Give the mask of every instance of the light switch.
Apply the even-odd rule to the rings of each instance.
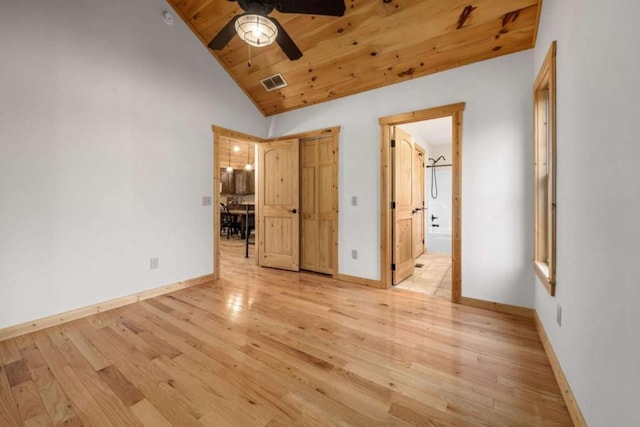
[[[357,206],[357,201],[358,203],[357,196],[352,196],[351,201],[351,205],[353,206]]]
[[[212,204],[212,198],[209,196],[203,196],[202,199],[202,205],[205,206],[211,206]]]

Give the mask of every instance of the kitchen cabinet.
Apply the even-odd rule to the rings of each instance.
[[[234,170],[235,194],[240,195],[255,194],[255,176],[253,170],[249,171],[245,170]]]
[[[240,170],[235,170],[232,172],[227,172],[226,169],[220,169],[221,194],[228,195],[247,195],[255,193],[255,178],[254,171]]]
[[[229,194],[235,194],[235,185],[234,172],[227,172],[226,169],[220,169],[221,193],[226,195]]]

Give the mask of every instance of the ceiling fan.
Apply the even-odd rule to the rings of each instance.
[[[281,13],[293,13],[332,16],[343,16],[346,8],[343,0],[227,0],[236,1],[245,12],[234,16],[210,42],[207,46],[214,50],[222,50],[236,34],[248,44],[258,47],[269,45],[275,41],[291,61],[301,58],[302,53],[280,23],[275,18],[267,16],[275,9]]]

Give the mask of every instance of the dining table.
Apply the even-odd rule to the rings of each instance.
[[[234,215],[237,215],[240,221],[240,230],[241,236],[245,241],[245,258],[249,258],[249,240],[251,228],[250,225],[250,218],[254,218],[254,228],[255,226],[255,203],[249,202],[244,202],[237,206],[241,206],[245,209],[230,209],[229,212]]]

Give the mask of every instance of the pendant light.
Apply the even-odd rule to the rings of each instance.
[[[229,138],[228,141],[228,166],[226,169],[226,170],[228,173],[232,173],[233,171],[233,169],[231,165],[231,142]]]
[[[252,166],[250,162],[250,144],[248,141],[247,146],[248,144],[247,157],[247,163],[245,166],[245,170],[250,171],[252,170]]]

